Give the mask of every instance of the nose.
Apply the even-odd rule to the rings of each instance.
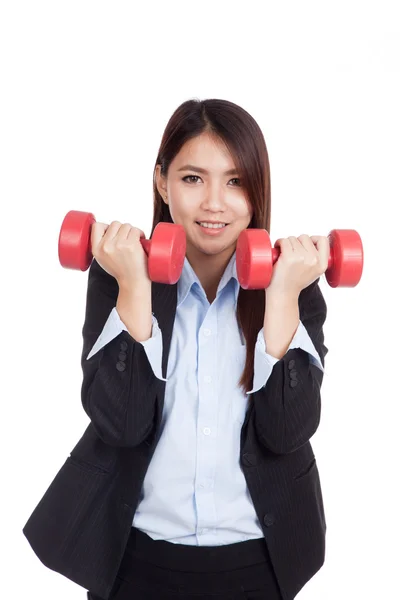
[[[209,186],[205,194],[203,201],[203,208],[212,211],[217,212],[223,210],[225,207],[225,191],[224,186],[217,183],[214,183]]]

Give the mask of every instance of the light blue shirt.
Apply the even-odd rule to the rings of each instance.
[[[132,524],[154,539],[189,545],[209,546],[235,543],[264,536],[255,511],[240,464],[240,434],[247,407],[248,395],[265,386],[277,359],[266,352],[263,328],[259,331],[255,348],[253,389],[245,394],[237,385],[245,364],[246,346],[238,326],[235,313],[239,287],[236,268],[236,253],[234,253],[220,281],[215,300],[210,304],[199,280],[186,257],[177,288],[177,306],[165,380],[161,373],[162,336],[154,314],[151,338],[142,343],[154,374],[166,383],[161,435],[145,477],[139,502]],[[114,307],[99,337],[87,358],[89,358],[126,328]],[[301,348],[309,353],[310,360],[324,371],[320,358],[303,324],[299,321],[298,327],[288,349]]]

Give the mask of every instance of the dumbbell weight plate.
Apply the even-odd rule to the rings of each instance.
[[[361,238],[357,231],[350,229],[336,229],[330,231],[328,235],[330,246],[330,265],[325,273],[326,279],[328,283],[331,287],[355,287],[359,282],[361,278],[363,270],[363,247]]]
[[[271,242],[268,232],[264,229],[249,229],[241,232],[236,245],[236,264],[238,279],[242,288],[247,289],[260,289],[267,288],[271,279],[273,270],[272,251]]]
[[[90,241],[91,231],[91,227],[95,220],[94,214],[85,212],[72,210],[67,213],[63,221],[60,231],[58,243],[58,252],[60,264],[65,268],[86,271],[90,265],[93,259]]]
[[[177,282],[181,274],[186,253],[186,234],[183,226],[174,223],[160,222],[155,228],[150,240],[142,243],[148,242],[148,271],[150,279],[157,282],[164,283],[173,284]]]

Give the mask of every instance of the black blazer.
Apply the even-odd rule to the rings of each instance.
[[[143,346],[124,331],[87,361],[87,357],[117,300],[119,284],[93,260],[89,272],[81,363],[83,372],[81,395],[82,404],[91,421],[24,526],[23,531],[33,550],[44,565],[103,598],[108,599],[126,547],[144,478],[158,440],[166,384],[154,375]],[[319,475],[313,450],[309,441],[320,423],[322,371],[310,362],[308,354],[300,349],[291,349],[275,365],[265,387],[252,394],[241,432],[241,464],[255,509],[264,533],[283,599],[291,600],[324,563],[326,524]],[[326,317],[326,304],[319,287],[318,279],[299,293],[300,317],[316,348],[323,364],[327,352],[322,327]],[[177,299],[177,286],[152,283],[152,309],[159,323],[163,338],[162,373],[165,378]],[[297,377],[290,376],[295,369]]]

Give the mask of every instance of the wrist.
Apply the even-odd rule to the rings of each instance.
[[[295,290],[281,290],[266,288],[265,291],[265,297],[266,303],[271,304],[283,304],[287,305],[295,303],[298,303],[300,292]]]
[[[119,287],[119,291],[125,294],[136,297],[147,296],[151,290],[151,280],[138,282],[131,280],[126,280],[118,279],[117,282]]]

